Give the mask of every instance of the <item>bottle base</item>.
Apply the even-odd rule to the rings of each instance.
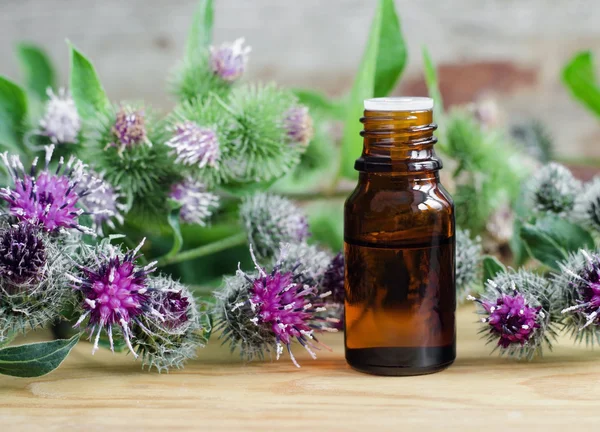
[[[455,361],[455,344],[446,346],[440,347],[422,347],[400,348],[395,347],[381,348],[346,349],[346,360],[353,369],[369,374],[387,376],[409,376],[430,374],[444,370]]]

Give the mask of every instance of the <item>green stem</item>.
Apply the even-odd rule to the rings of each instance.
[[[159,267],[163,267],[167,265],[181,262],[209,255],[237,246],[245,244],[247,240],[246,232],[241,232],[215,242],[200,246],[196,248],[183,251],[172,256],[159,259],[158,264]]]

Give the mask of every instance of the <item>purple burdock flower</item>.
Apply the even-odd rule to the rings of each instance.
[[[568,285],[564,289],[568,303],[575,304],[562,310],[562,314],[572,314],[579,331],[586,329],[591,325],[600,326],[600,255],[594,254],[590,254],[582,250],[574,256],[561,267],[566,275],[556,277],[557,285]],[[564,277],[569,278],[568,282],[564,283]],[[578,261],[581,263],[574,263]]]
[[[172,138],[166,142],[167,146],[173,149],[176,156],[176,162],[186,165],[196,165],[200,168],[207,166],[215,166],[219,156],[219,143],[217,135],[213,129],[206,127],[202,127],[191,121],[185,121],[174,126]]]
[[[82,296],[81,306],[84,312],[75,324],[76,328],[89,316],[88,324],[86,328],[91,338],[97,330],[93,352],[97,349],[101,332],[104,329],[108,335],[111,348],[113,350],[113,326],[119,326],[128,347],[135,357],[138,357],[132,346],[130,331],[132,322],[139,324],[138,317],[142,314],[160,314],[151,307],[150,298],[148,294],[147,279],[148,275],[156,269],[156,262],[151,263],[142,268],[136,266],[135,262],[138,257],[138,253],[144,242],[143,240],[135,249],[123,255],[117,253],[111,248],[111,256],[106,257],[102,256],[96,258],[94,266],[88,267],[79,266],[80,275],[68,275],[74,283],[74,289],[78,290]]]
[[[206,187],[200,182],[190,178],[188,178],[183,181],[172,186],[169,197],[181,205],[180,212],[180,217],[183,222],[190,224],[195,224],[205,226],[212,214],[212,210],[218,206],[219,200],[217,195],[206,191]]]
[[[499,336],[498,345],[504,348],[508,348],[512,344],[518,344],[523,345],[528,341],[535,329],[541,328],[537,321],[542,306],[533,307],[527,304],[525,297],[516,291],[512,294],[500,294],[495,302],[485,300],[481,300],[480,304],[489,315],[487,318],[482,318],[482,322],[487,323],[491,328],[491,332]]]
[[[224,43],[218,47],[210,46],[210,67],[215,74],[225,81],[230,82],[234,82],[242,76],[246,68],[248,60],[248,56],[251,51],[251,47],[243,45],[245,41],[243,38],[239,38],[232,43]]]
[[[77,183],[86,166],[72,156],[66,164],[61,156],[57,170],[51,172],[49,168],[50,161],[55,145],[46,146],[45,168],[41,172],[37,172],[37,157],[34,161],[28,175],[18,156],[13,155],[9,157],[6,152],[0,156],[7,167],[14,182],[14,188],[7,187],[0,189],[0,198],[7,202],[10,214],[19,220],[41,226],[46,232],[56,232],[63,228],[73,228],[86,233],[93,233],[89,228],[82,226],[78,223],[78,218],[85,210],[76,208],[81,197],[90,191],[86,190],[77,190]]]
[[[36,283],[42,278],[45,272],[47,262],[46,249],[37,227],[25,222],[22,222],[17,225],[13,225],[7,228],[0,236],[0,277],[16,284]]]
[[[42,134],[49,137],[52,142],[56,144],[65,143],[76,143],[78,140],[78,135],[81,128],[81,121],[74,102],[68,91],[63,88],[59,90],[58,95],[54,94],[51,88],[47,88],[47,92],[49,99],[46,104],[44,117],[40,121],[40,126]]]
[[[296,106],[291,108],[286,112],[284,120],[284,125],[287,132],[287,136],[291,143],[298,143],[304,146],[308,145],[310,141],[314,136],[313,121],[306,106]]]
[[[329,292],[332,294],[327,297],[327,304],[331,303],[336,308],[327,308],[337,311],[336,318],[339,319],[339,323],[335,327],[340,330],[344,328],[344,306],[345,298],[344,275],[344,269],[345,265],[343,253],[340,252],[333,258],[323,276],[322,289],[323,292]]]
[[[145,114],[143,110],[136,110],[130,107],[121,107],[117,113],[115,122],[111,130],[115,140],[107,146],[112,147],[117,147],[120,152],[140,144],[146,144],[150,146],[151,144],[147,136],[145,121]]]
[[[162,325],[171,330],[177,329],[189,321],[188,312],[190,304],[188,297],[184,296],[182,291],[167,291],[160,299],[160,303],[154,307],[157,312],[162,315]]]
[[[118,224],[123,224],[124,220],[123,213],[126,209],[126,205],[120,202],[121,196],[111,184],[105,180],[104,175],[87,169],[78,180],[77,190],[82,192],[87,190],[87,193],[82,193],[79,203],[91,213],[94,226],[98,233],[102,235],[102,226],[105,224],[114,229],[116,220]]]
[[[262,350],[270,351],[273,347],[279,360],[285,345],[293,363],[299,367],[290,347],[294,341],[299,342],[313,358],[317,357],[312,349],[329,348],[317,340],[314,331],[337,331],[332,325],[339,320],[326,316],[325,299],[330,293],[321,294],[315,285],[308,284],[305,276],[301,272],[284,270],[282,266],[286,251],[282,250],[280,257],[270,273],[259,265],[251,247],[250,252],[258,274],[247,274],[239,270],[234,278],[226,279],[226,288],[218,296],[220,303],[217,309],[222,313],[217,319],[225,337],[230,340],[232,347],[239,344],[243,354],[251,358],[257,354],[262,356]]]

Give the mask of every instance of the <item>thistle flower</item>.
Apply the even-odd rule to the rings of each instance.
[[[290,138],[285,119],[289,110],[298,104],[297,99],[292,93],[272,85],[261,86],[257,85],[240,85],[232,89],[227,100],[227,110],[232,118],[227,135],[230,142],[235,145],[230,149],[227,159],[228,164],[223,163],[224,171],[223,175],[229,181],[239,183],[257,182],[258,181],[267,182],[281,177],[292,170],[300,162],[300,156],[307,150],[305,145],[290,145]]]
[[[173,137],[165,144],[169,147],[173,149],[176,156],[175,162],[187,165],[195,165],[202,169],[206,165],[214,167],[219,157],[219,141],[216,132],[210,128],[200,126],[196,123],[191,121],[184,121],[186,122],[177,123],[173,129]]]
[[[117,113],[114,124],[111,129],[114,141],[108,145],[118,148],[120,153],[126,149],[131,148],[140,144],[146,144],[151,146],[151,143],[147,136],[145,120],[145,114],[143,110],[137,110],[129,106],[122,106]]]
[[[322,250],[316,246],[302,242],[297,244],[291,243],[284,244],[285,250],[285,257],[281,258],[281,270],[286,271],[295,271],[301,273],[303,278],[302,283],[310,285],[315,285],[321,294],[326,294],[325,301],[327,309],[325,316],[339,321],[331,326],[339,330],[343,329],[344,310],[344,258],[342,252],[332,258],[331,254]]]
[[[224,43],[218,47],[210,46],[210,67],[214,74],[215,74],[223,80],[229,82],[233,82],[239,79],[243,74],[246,68],[251,47],[243,45],[245,41],[244,38],[238,38],[232,43]]]
[[[520,359],[525,358],[530,360],[537,355],[542,355],[542,350],[544,345],[551,349],[551,340],[557,336],[554,327],[560,320],[557,301],[546,280],[534,274],[522,270],[517,272],[500,273],[493,279],[487,281],[484,292],[479,299],[468,295],[468,299],[477,302],[479,314],[485,316],[480,320],[483,324],[481,331],[487,335],[488,343],[496,343],[496,348],[503,354]]]
[[[552,162],[540,169],[534,176],[528,186],[528,201],[532,203],[533,209],[538,212],[546,212],[555,213],[562,216],[566,216],[573,210],[576,198],[581,189],[581,183],[573,177],[572,173],[565,166]]]
[[[148,277],[156,268],[156,262],[152,262],[144,267],[138,267],[135,263],[138,258],[138,252],[144,244],[143,240],[136,248],[123,254],[120,249],[105,242],[98,247],[98,256],[94,257],[95,251],[91,251],[92,259],[88,259],[87,265],[78,264],[78,273],[68,274],[68,278],[73,282],[73,287],[79,294],[82,313],[74,327],[80,326],[84,320],[89,319],[86,328],[91,338],[96,331],[96,335],[92,354],[97,350],[102,329],[108,334],[110,346],[114,350],[113,339],[113,327],[120,327],[122,335],[130,351],[137,357],[131,342],[131,326],[138,323],[141,316],[145,314],[158,314],[151,306],[148,283]]]
[[[331,296],[327,298],[336,303],[343,304],[345,297],[344,278],[345,264],[343,252],[340,252],[331,260],[324,275],[322,286],[325,292],[331,291]]]
[[[481,269],[482,251],[481,239],[478,237],[471,239],[469,230],[456,229],[456,283],[457,297],[459,301],[463,301],[470,292],[474,285],[480,278]]]
[[[98,114],[86,130],[86,145],[84,149],[86,160],[93,161],[95,171],[102,174],[103,179],[112,187],[113,192],[123,197],[124,201],[132,204],[128,211],[145,218],[165,214],[168,210],[167,200],[168,186],[180,178],[181,174],[169,154],[170,149],[163,144],[167,141],[165,125],[156,118],[152,109],[146,106],[133,106],[123,103],[118,107],[112,107]],[[127,119],[125,113],[135,113],[136,120]],[[126,123],[137,123],[138,126],[126,127]],[[116,133],[122,136],[123,142],[118,138]],[[117,128],[114,123],[122,123]]]
[[[38,227],[23,221],[13,226],[5,222],[0,224],[0,342],[4,341],[10,332],[19,332],[37,328],[44,325],[59,316],[61,310],[69,299],[69,291],[63,288],[68,284],[64,272],[71,267],[67,257],[71,250],[70,246],[62,242],[61,238],[52,238]]]
[[[119,224],[123,224],[124,220],[123,213],[126,209],[126,205],[120,202],[122,197],[117,191],[109,182],[105,180],[103,173],[97,173],[91,170],[87,170],[82,175],[77,184],[77,190],[81,192],[80,204],[92,214],[92,219],[94,227],[98,234],[102,235],[102,228],[104,224],[108,225],[110,228],[115,229],[115,220]]]
[[[345,264],[344,256],[342,252],[340,252],[331,260],[325,273],[322,284],[322,292],[331,292],[331,296],[327,297],[326,300],[327,308],[331,315],[339,321],[334,327],[339,330],[343,330],[345,316],[344,312],[345,304],[345,282],[344,278]]]
[[[559,264],[561,271],[552,275],[552,282],[559,292],[563,306],[564,326],[579,343],[585,339],[586,343],[593,344],[595,339],[600,344],[600,257],[598,253],[581,250],[571,255],[568,259]]]
[[[549,163],[553,158],[553,141],[549,132],[541,122],[535,120],[513,126],[511,133],[515,139],[514,141],[517,147],[521,149],[527,154],[536,160],[542,163]]]
[[[302,243],[309,235],[309,231],[306,217],[294,203],[287,199],[276,195],[271,195],[264,193],[258,193],[244,199],[240,207],[240,215],[247,232],[250,244],[254,246],[259,256],[263,257],[275,254],[281,243]]]
[[[297,143],[306,147],[314,136],[313,121],[306,106],[294,106],[287,111],[284,120],[288,138],[291,143]]]
[[[83,174],[86,165],[72,156],[67,163],[61,158],[57,169],[53,172],[49,170],[49,165],[55,145],[46,146],[45,167],[41,172],[37,172],[37,157],[33,163],[28,175],[18,156],[13,155],[9,157],[6,152],[0,155],[11,175],[14,183],[14,189],[7,187],[0,189],[0,198],[8,203],[9,213],[21,221],[26,221],[32,224],[41,226],[45,231],[56,232],[65,228],[73,228],[83,232],[93,234],[90,229],[79,224],[77,219],[85,211],[76,207],[81,197],[91,191],[84,188],[77,189],[77,181]]]
[[[81,121],[74,102],[68,91],[62,87],[56,96],[50,87],[47,92],[49,99],[45,107],[45,113],[39,124],[43,135],[48,136],[54,144],[71,143],[77,143],[79,134],[81,127]]]
[[[44,275],[47,261],[46,250],[44,243],[37,227],[26,223],[22,223],[7,228],[1,233],[0,240],[0,277],[9,280],[17,285],[28,283],[34,284],[40,280]]]
[[[206,191],[206,187],[200,182],[191,178],[187,178],[181,182],[176,184],[171,187],[170,198],[181,205],[180,212],[180,217],[183,222],[190,224],[195,224],[205,226],[208,220],[211,216],[214,208],[218,207],[219,203],[219,199],[217,195]]]
[[[597,231],[600,231],[600,178],[595,177],[591,182],[584,185],[583,192],[576,197],[575,205],[574,207],[573,218],[584,225]]]
[[[292,353],[292,343],[297,340],[312,357],[317,358],[312,348],[323,346],[314,335],[315,331],[335,331],[331,323],[337,323],[337,319],[331,318],[324,314],[326,310],[324,299],[328,293],[319,294],[317,287],[303,283],[308,277],[295,271],[284,271],[281,265],[287,252],[282,248],[280,258],[270,273],[258,264],[251,248],[250,249],[257,272],[252,274],[246,274],[240,268],[234,277],[224,278],[225,288],[220,292],[216,293],[217,303],[215,314],[217,322],[216,328],[222,330],[222,337],[229,341],[232,351],[239,347],[242,356],[250,360],[256,357],[262,358],[267,353],[276,352],[276,360],[280,357],[285,345],[293,363],[300,367]]]
[[[210,321],[205,310],[200,311],[192,295],[185,286],[166,277],[149,277],[147,284],[149,288],[148,292],[150,308],[156,313],[141,315],[137,323],[133,325],[132,330],[137,353],[149,368],[155,367],[159,372],[175,368],[181,368],[188,359],[195,358],[197,349],[204,346],[207,342],[211,329]]]

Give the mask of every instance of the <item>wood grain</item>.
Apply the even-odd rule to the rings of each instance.
[[[163,374],[140,371],[140,365],[130,356],[100,352],[92,357],[89,343],[80,343],[60,369],[45,377],[34,379],[0,377],[0,431],[192,430],[213,431],[249,430],[365,431],[394,430],[503,430],[578,430],[597,426],[600,421],[600,370],[597,351],[574,345],[567,339],[544,359],[529,363],[489,357],[486,345],[478,339],[471,304],[458,310],[458,357],[455,365],[443,372],[427,376],[400,378],[375,377],[352,371],[343,359],[343,338],[341,334],[328,335],[325,340],[333,349],[333,353],[323,353],[314,361],[297,351],[303,367],[298,370],[285,358],[277,362],[243,364],[215,341],[199,353],[199,359],[190,363],[184,370]]]

